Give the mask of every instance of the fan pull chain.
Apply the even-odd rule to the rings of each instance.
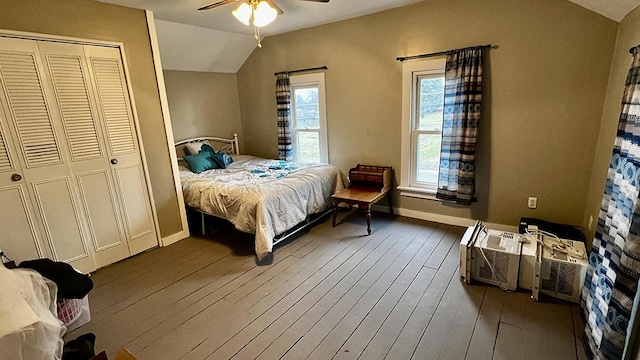
[[[262,48],[260,33],[259,27],[255,26],[254,27],[254,38],[257,40],[258,44],[257,43],[258,48]]]

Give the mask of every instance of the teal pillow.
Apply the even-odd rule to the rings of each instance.
[[[208,152],[204,151],[194,155],[185,155],[183,158],[191,171],[197,174],[207,170],[219,168],[217,162],[213,160],[212,155]]]
[[[208,152],[213,156],[216,152],[209,144],[203,144],[201,147],[200,152]]]
[[[223,169],[228,168],[226,167],[234,161],[231,156],[223,152],[216,152],[211,146],[207,144],[203,144],[201,148],[201,153],[206,152],[210,153],[213,159],[217,164],[219,168]]]
[[[216,152],[212,157],[214,161],[218,164],[219,168],[226,169],[228,165],[232,163],[233,161],[232,157],[229,155],[225,153],[221,152]]]

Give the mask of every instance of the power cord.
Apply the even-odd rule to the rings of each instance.
[[[495,269],[494,268],[491,264],[491,263],[488,259],[483,249],[482,244],[479,244],[478,248],[487,265],[488,265],[492,275],[492,279],[497,282],[498,282]],[[504,286],[499,281],[500,285],[499,286],[501,290],[505,291],[509,291],[511,289],[509,289]],[[482,226],[482,231],[484,231],[485,235],[488,235],[488,231],[487,231],[486,227]]]
[[[561,239],[556,235],[552,233],[542,230],[538,230],[540,233],[554,239],[549,239],[550,244],[539,238],[528,230],[525,230],[528,235],[534,238],[536,242],[550,249],[553,255],[555,250],[561,252],[579,260],[585,259],[586,255],[579,251],[575,250],[572,244],[570,244],[568,240]]]

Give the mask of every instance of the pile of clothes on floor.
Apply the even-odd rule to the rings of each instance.
[[[89,276],[78,272],[68,264],[47,259],[41,259],[21,262],[17,267],[0,253],[3,260],[0,265],[0,360],[88,360],[94,356],[95,335],[91,334],[83,335],[65,345],[63,341],[63,336],[67,330],[79,327],[90,320],[87,295],[93,287],[93,283]]]

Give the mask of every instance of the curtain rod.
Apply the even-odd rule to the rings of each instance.
[[[640,48],[640,45],[633,47],[629,49],[629,51],[631,54],[635,54]]]
[[[416,59],[423,58],[433,57],[442,55],[446,55],[448,52],[458,50],[476,49],[485,48],[492,48],[492,44],[486,44],[488,45],[484,45],[469,47],[458,49],[443,51],[431,53],[422,54],[410,56],[401,57],[397,57],[396,60],[401,62],[403,61]]]
[[[274,73],[274,75],[285,73],[289,74],[294,73],[310,71],[319,70],[326,70],[329,68],[326,66],[320,66],[322,67],[317,67],[301,69],[287,71],[283,71]]]

